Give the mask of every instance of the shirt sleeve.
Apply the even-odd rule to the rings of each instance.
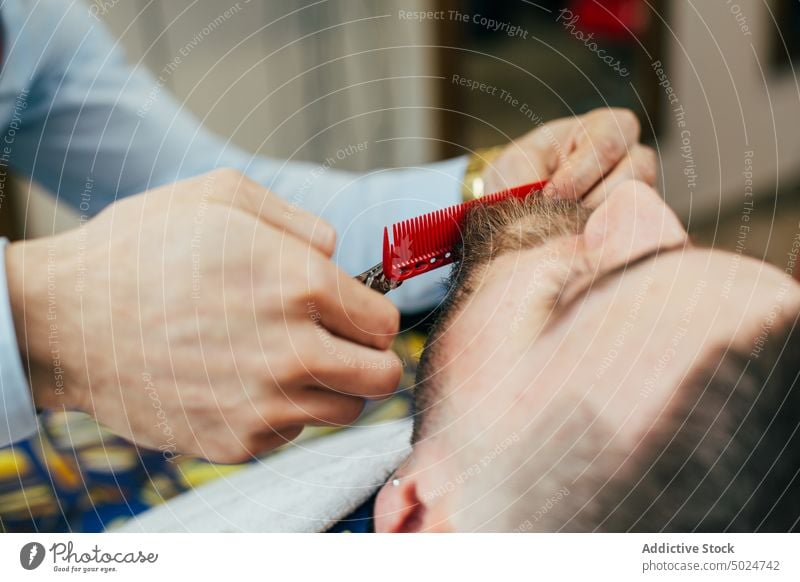
[[[0,415],[0,447],[25,439],[38,431],[38,422],[19,352],[8,292],[5,265],[5,248],[8,242],[7,238],[0,238]]]
[[[329,165],[291,162],[251,155],[211,132],[168,93],[163,80],[138,67],[129,67],[116,41],[82,2],[5,0],[2,13],[8,39],[3,74],[17,82],[19,94],[12,118],[16,123],[9,165],[40,183],[89,218],[115,199],[222,167],[237,168],[295,205],[321,216],[335,227],[339,237],[334,261],[349,274],[355,275],[379,262],[383,227],[403,219],[460,202],[461,183],[466,161],[462,158],[419,167],[376,171],[363,174],[339,171]],[[404,311],[420,311],[434,306],[442,297],[445,268],[409,281],[388,296]]]

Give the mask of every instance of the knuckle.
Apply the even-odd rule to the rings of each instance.
[[[316,339],[316,347],[310,350],[306,356],[304,362],[304,370],[303,372],[306,377],[316,377],[322,375],[327,375],[336,373],[339,369],[345,365],[341,357],[337,357],[337,348],[332,341],[333,336],[326,331]]]
[[[307,282],[308,299],[313,300],[319,300],[327,296],[338,288],[338,279],[332,266],[327,263],[308,266],[307,273],[302,276]],[[313,272],[313,276],[309,275]]]
[[[318,218],[315,227],[319,232],[320,238],[324,240],[326,249],[331,252],[335,249],[337,238],[337,233],[334,227],[326,220]]]
[[[654,185],[657,178],[657,156],[654,149],[646,146],[642,146],[637,150],[635,166],[637,178],[645,182],[649,185]]]
[[[271,378],[275,378],[279,389],[287,389],[303,381],[309,377],[309,371],[308,362],[303,360],[296,351],[301,347],[296,345],[294,348],[288,348],[279,355],[274,356],[269,363],[270,373]],[[313,348],[314,344],[310,344],[312,346],[308,351],[307,359],[312,358],[317,351]]]
[[[390,341],[390,343],[394,335],[398,333],[400,326],[400,314],[398,309],[387,299],[387,303],[383,317],[382,329],[384,333]]]
[[[624,135],[629,135],[638,138],[641,126],[638,118],[632,110],[625,108],[613,109],[618,124]]]
[[[618,135],[605,135],[595,140],[595,148],[599,161],[606,164],[619,161],[625,155],[626,151],[625,143]]]
[[[255,436],[265,431],[273,429],[273,427],[266,414],[264,415],[260,414],[255,411],[251,411],[248,415],[249,418],[241,422],[241,426],[244,432],[243,438],[246,442],[250,442]]]
[[[378,349],[388,349],[392,344],[396,335],[399,332],[400,320],[399,312],[393,306],[376,318],[374,330],[372,337],[372,342]]]
[[[245,462],[251,459],[251,455],[250,451],[239,443],[221,443],[220,445],[205,451],[207,460],[214,463],[225,464],[237,464]]]
[[[366,397],[372,399],[380,399],[388,397],[392,395],[398,386],[402,373],[402,368],[398,358],[392,354],[394,356],[387,363],[383,370],[378,373],[374,373],[371,379],[371,385],[369,393]]]
[[[237,184],[246,179],[244,175],[240,171],[233,168],[226,167],[222,168],[218,168],[207,174],[217,180],[226,184]]]

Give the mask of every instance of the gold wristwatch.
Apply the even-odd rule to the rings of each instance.
[[[462,199],[465,202],[479,198],[486,194],[483,173],[487,166],[491,164],[502,152],[506,146],[496,146],[489,148],[481,148],[474,151],[469,158],[462,185]]]

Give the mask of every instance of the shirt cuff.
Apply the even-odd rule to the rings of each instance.
[[[38,421],[18,347],[9,296],[5,264],[5,250],[9,240],[0,236],[0,447],[28,438],[38,431]]]

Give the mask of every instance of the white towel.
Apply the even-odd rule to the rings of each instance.
[[[374,493],[409,454],[410,419],[376,425],[355,427],[305,443],[291,445],[284,450],[237,472],[220,478],[181,495],[133,518],[115,531],[128,532],[315,532],[324,531],[356,509]]]

